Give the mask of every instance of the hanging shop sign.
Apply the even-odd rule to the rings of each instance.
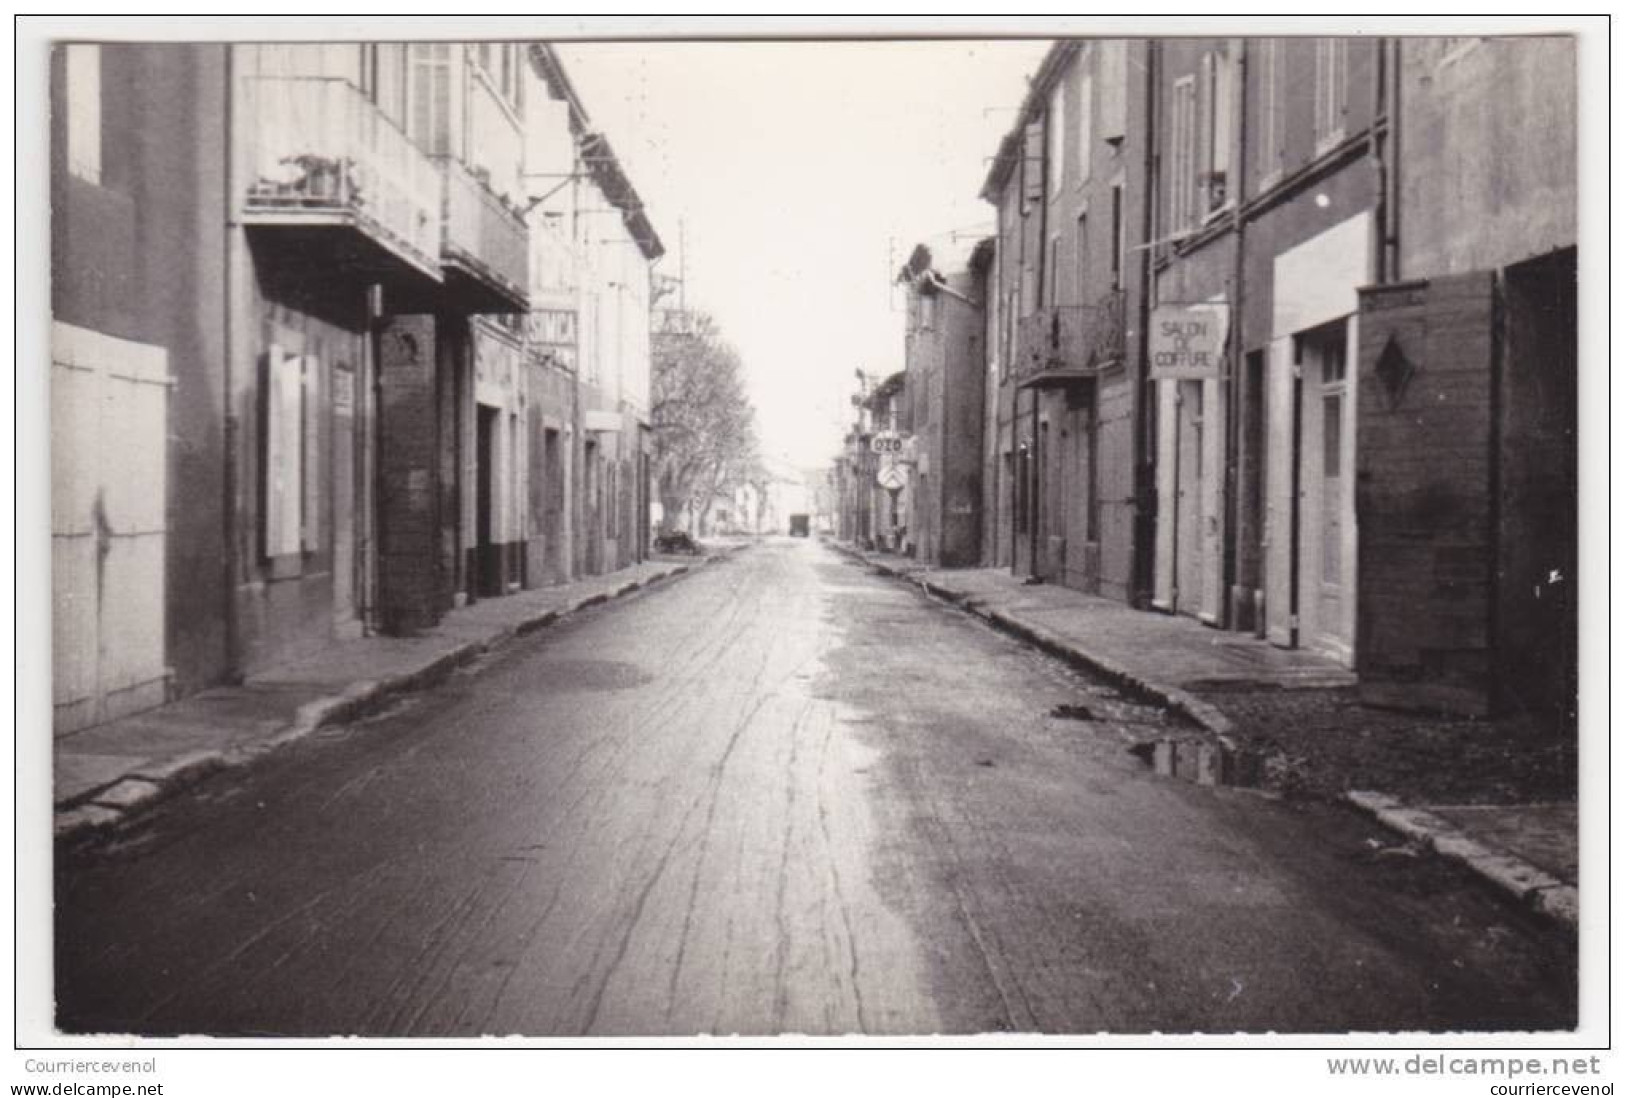
[[[1164,305],[1153,308],[1150,329],[1149,348],[1152,380],[1202,380],[1220,377],[1229,316],[1227,305],[1220,303],[1205,304]]]

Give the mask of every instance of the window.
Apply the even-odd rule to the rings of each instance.
[[[73,44],[64,47],[65,120],[67,165],[71,173],[91,183],[100,185],[102,172],[101,126],[101,59],[99,45]]]
[[[1076,247],[1078,287],[1076,299],[1080,301],[1084,298],[1086,291],[1091,285],[1091,273],[1089,269],[1088,224],[1087,212],[1078,217],[1076,224]]]
[[[362,89],[369,99],[376,104],[387,117],[404,127],[407,119],[407,63],[406,46],[399,42],[362,45],[361,66]]]
[[[1058,234],[1052,236],[1049,242],[1046,277],[1047,301],[1048,305],[1053,307],[1059,304],[1060,265],[1059,258],[1060,238]]]
[[[1347,107],[1347,40],[1342,38],[1324,38],[1315,41],[1315,138],[1317,155],[1326,151],[1344,139]]]
[[[1258,160],[1257,167],[1261,188],[1269,186],[1281,176],[1284,158],[1282,136],[1281,79],[1280,69],[1281,43],[1279,39],[1263,39],[1258,42],[1259,102]]]
[[[1111,289],[1116,290],[1123,289],[1123,271],[1125,262],[1126,235],[1124,229],[1123,186],[1120,182],[1111,187]]]
[[[1093,93],[1094,84],[1092,77],[1085,77],[1080,84],[1078,118],[1076,130],[1078,138],[1078,182],[1080,186],[1090,178],[1092,169],[1092,150],[1094,138],[1093,127],[1094,100]]]
[[[1048,197],[1052,202],[1059,194],[1062,187],[1065,125],[1065,82],[1058,82],[1051,93],[1050,106],[1046,122],[1048,175]]]
[[[1127,129],[1128,74],[1127,69],[1127,41],[1113,40],[1101,44],[1099,55],[1099,70],[1101,86],[1101,97],[1098,123],[1100,140],[1114,144],[1124,139]]]
[[[1007,378],[1014,358],[1013,338],[1018,302],[1018,295],[1014,290],[1006,293],[1006,303],[1001,317],[1002,325],[1002,352],[1003,376]]]
[[[410,82],[410,112],[408,120],[408,133],[421,149],[432,155],[444,155],[450,152],[450,45],[445,43],[415,43],[409,46]]]
[[[1018,448],[1016,459],[1014,494],[1014,525],[1017,530],[1025,532],[1029,527],[1029,513],[1031,458],[1030,444],[1023,442]]]
[[[273,343],[265,358],[265,428],[262,443],[262,497],[263,503],[262,548],[265,558],[293,556],[319,548],[319,362],[314,356],[292,355]]]
[[[1044,149],[1044,125],[1042,121],[1029,124],[1025,129],[1023,137],[1022,182],[1022,213],[1027,213],[1030,203],[1042,200],[1044,183],[1043,171]]]
[[[1214,51],[1204,56],[1202,63],[1202,130],[1200,137],[1201,158],[1196,186],[1201,215],[1205,216],[1222,209],[1228,204],[1228,179],[1232,125],[1232,105],[1233,65],[1228,55]]]
[[[1187,76],[1176,81],[1173,88],[1170,134],[1171,147],[1168,152],[1167,190],[1169,197],[1169,229],[1171,233],[1181,233],[1191,228],[1194,212],[1194,185],[1196,153],[1196,89],[1194,77]]]
[[[918,324],[919,328],[926,330],[934,328],[936,324],[936,315],[937,299],[934,293],[922,292],[918,295],[919,317]]]

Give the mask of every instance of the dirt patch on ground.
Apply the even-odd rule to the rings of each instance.
[[[1237,745],[1271,757],[1269,784],[1285,791],[1333,797],[1351,789],[1379,790],[1411,803],[1462,804],[1506,804],[1574,801],[1577,791],[1577,740],[1572,726],[1562,730],[1524,715],[1486,720],[1412,714],[1361,706],[1355,688],[1298,690],[1206,687],[1198,693],[1233,720]]]

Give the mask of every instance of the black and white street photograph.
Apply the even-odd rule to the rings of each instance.
[[[1460,1094],[1534,1081],[1613,1093],[1593,1048],[1608,1048],[1607,422],[1605,132],[1606,19],[1012,18],[1005,22],[362,17],[217,18],[201,32],[156,18],[59,20],[21,45],[18,91],[36,105],[36,192],[38,356],[18,352],[19,552],[18,669],[40,696],[18,711],[18,1048],[8,1084],[130,1083],[124,1094],[227,1093],[162,1084],[165,1049],[243,1047],[896,1045],[1366,1048],[1365,1059],[1312,1058],[1294,1093],[1340,1075],[1432,1073],[1414,1049],[1434,1046]],[[112,1048],[127,1067],[78,1068],[70,1051]],[[1538,1065],[1505,1071],[1508,1041]]]

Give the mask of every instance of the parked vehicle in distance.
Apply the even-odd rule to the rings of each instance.
[[[702,550],[699,545],[687,532],[679,530],[657,535],[654,540],[655,551],[659,553],[696,555]]]
[[[790,514],[789,519],[789,535],[796,537],[808,537],[810,532],[810,519],[808,514]]]

